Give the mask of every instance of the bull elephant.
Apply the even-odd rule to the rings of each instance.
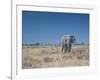
[[[61,40],[61,46],[62,46],[61,50],[63,53],[67,52],[71,52],[71,49],[72,45],[75,41],[76,40],[74,36],[70,35],[64,35]]]

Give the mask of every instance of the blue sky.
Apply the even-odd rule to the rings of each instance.
[[[35,43],[37,42],[46,44],[49,43],[60,43],[60,41],[62,36],[68,34],[74,35],[76,38],[76,42],[81,43],[81,42],[88,43],[89,43],[89,14],[71,13],[64,13],[48,12],[44,12],[28,11],[22,11],[22,43],[25,44],[31,43]]]

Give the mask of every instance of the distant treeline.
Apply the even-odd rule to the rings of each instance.
[[[48,44],[36,43],[33,43],[29,44],[21,44],[24,46],[49,46],[47,45],[52,46],[60,46],[60,44]]]
[[[61,44],[62,43],[55,44],[47,43],[49,44],[37,43],[31,43],[27,44],[21,44],[24,46],[60,46]],[[74,45],[88,45],[90,44],[84,43],[74,43]]]

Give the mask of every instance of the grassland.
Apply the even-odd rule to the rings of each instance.
[[[79,66],[89,66],[89,46],[87,45],[77,45],[72,47],[72,51],[69,53],[62,53],[61,51],[61,47],[59,46],[23,46],[22,51],[22,68],[24,69],[39,68],[59,67],[67,67],[74,66],[72,67]]]

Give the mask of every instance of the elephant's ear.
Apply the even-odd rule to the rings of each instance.
[[[73,35],[73,40],[76,41],[76,39]]]
[[[72,38],[72,43],[74,43],[76,39],[73,35]]]

